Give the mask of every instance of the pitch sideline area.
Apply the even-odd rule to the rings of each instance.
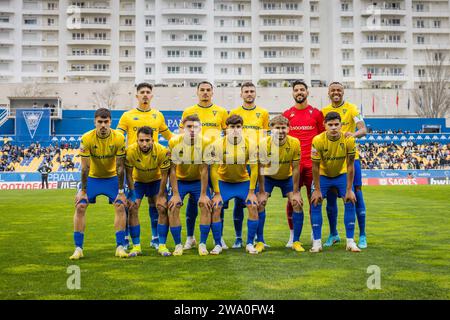
[[[186,251],[182,257],[160,257],[148,246],[150,229],[146,204],[141,210],[142,240],[144,256],[125,260],[114,258],[113,210],[107,204],[106,198],[100,199],[88,209],[84,259],[75,263],[67,259],[73,250],[72,225],[74,190],[18,191],[1,191],[0,212],[0,237],[3,248],[0,252],[0,299],[450,299],[450,252],[448,196],[450,192],[450,186],[383,186],[379,187],[365,187],[367,210],[368,249],[359,254],[345,252],[344,242],[319,254],[297,253],[284,247],[289,235],[284,210],[285,204],[277,190],[268,204],[266,227],[266,242],[272,246],[259,256],[251,256],[240,250],[228,249],[219,256],[198,257],[196,250]],[[368,290],[367,283],[371,273],[367,273],[369,265],[380,267],[380,289]],[[67,285],[72,265],[80,267],[80,289],[70,290]],[[225,216],[225,239],[230,246],[234,238],[232,211],[228,209]],[[301,241],[308,251],[310,247],[310,224],[306,213]],[[339,203],[339,233],[344,241],[343,208]],[[324,211],[323,242],[328,234],[327,218]],[[173,241],[169,235],[168,247],[173,250]],[[208,248],[212,248],[212,238],[210,234]],[[247,232],[244,224],[244,238]]]

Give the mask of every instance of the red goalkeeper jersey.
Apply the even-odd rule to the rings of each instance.
[[[323,122],[324,118],[322,112],[309,105],[304,109],[298,109],[294,106],[284,112],[283,116],[289,120],[289,135],[300,140],[301,146],[301,161],[300,165],[303,167],[312,167],[311,150],[312,141],[314,137],[324,131],[325,131]]]

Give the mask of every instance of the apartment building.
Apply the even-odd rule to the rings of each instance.
[[[199,81],[207,79],[219,86],[235,86],[245,80],[271,87],[287,86],[293,79],[303,79],[315,86],[321,86],[338,79],[351,88],[413,88],[428,76],[427,66],[446,57],[445,65],[450,68],[450,0],[280,0],[134,0],[0,0],[0,82],[9,83],[32,82],[84,83],[131,82],[145,81],[171,86],[195,86]]]

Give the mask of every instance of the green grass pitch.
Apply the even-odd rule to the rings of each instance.
[[[266,242],[272,246],[260,255],[251,256],[240,250],[229,249],[219,256],[198,257],[196,250],[187,251],[182,257],[160,257],[149,245],[149,221],[146,204],[141,211],[143,256],[130,259],[114,258],[115,244],[112,207],[108,206],[104,197],[98,199],[98,204],[89,206],[84,249],[85,259],[74,263],[68,259],[73,250],[72,225],[74,190],[24,191],[0,191],[0,198],[0,299],[450,299],[450,207],[448,186],[385,186],[381,187],[364,187],[367,211],[368,248],[361,253],[345,252],[344,242],[319,254],[297,253],[284,247],[289,235],[284,210],[285,204],[277,190],[268,205],[266,227]],[[369,290],[367,286],[367,268],[372,265],[380,266],[381,273],[381,290]],[[68,290],[66,283],[68,277],[67,268],[75,263],[81,271],[81,290]],[[235,238],[231,210],[227,210],[225,218],[225,239],[230,246]],[[302,238],[306,250],[310,248],[310,224],[306,214]],[[343,207],[339,203],[339,234],[344,238]],[[328,234],[327,218],[324,213],[323,241]],[[168,247],[173,250],[173,239],[169,235]],[[211,234],[207,248],[212,249]],[[247,231],[244,223],[244,237]]]

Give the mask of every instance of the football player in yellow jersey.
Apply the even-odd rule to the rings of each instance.
[[[126,197],[124,191],[124,171],[125,149],[125,138],[121,132],[110,129],[111,121],[111,112],[105,108],[100,108],[95,113],[95,129],[85,133],[82,137],[80,145],[81,167],[81,188],[78,192],[75,199],[74,232],[75,251],[70,258],[72,260],[77,260],[83,257],[83,247],[85,226],[86,224],[85,217],[87,208],[89,203],[95,203],[97,195],[104,195],[108,197],[110,203],[114,203],[115,215],[115,219],[114,224],[116,232],[116,256],[124,258],[128,257],[128,253],[124,250],[125,239],[126,217],[125,213]]]
[[[342,84],[338,82],[334,82],[329,85],[328,93],[331,103],[322,110],[324,116],[331,111],[338,112],[342,119],[342,130],[346,137],[352,136],[356,139],[365,136],[367,132],[363,118],[356,105],[350,103],[344,100],[344,88]],[[366,210],[362,190],[362,182],[361,167],[358,150],[355,157],[355,176],[353,184],[355,189],[356,201],[356,214],[360,231],[360,235],[358,245],[361,248],[366,248],[367,244],[365,228],[366,214]],[[337,205],[337,196],[335,192],[331,192],[327,197],[327,213],[330,225],[330,234],[327,241],[323,246],[330,246],[340,240],[336,229],[338,212]]]
[[[341,130],[342,126],[341,117],[338,112],[329,112],[325,117],[324,123],[326,131],[318,135],[313,138],[311,153],[311,158],[313,162],[313,190],[311,198],[311,221],[313,232],[313,245],[310,251],[316,253],[322,250],[321,234],[322,224],[322,201],[324,196],[328,197],[330,188],[336,188],[338,192],[338,196],[344,199],[344,220],[347,241],[346,250],[354,252],[361,252],[353,238],[354,234],[355,216],[355,207],[356,197],[352,190],[354,175],[355,140],[352,136],[346,137]]]
[[[209,140],[201,136],[201,123],[199,117],[191,114],[183,119],[184,133],[171,139],[169,142],[172,164],[170,172],[170,180],[171,190],[168,203],[169,211],[169,219],[171,226],[171,231],[174,236],[176,246],[173,255],[183,255],[183,248],[181,244],[181,225],[179,215],[183,200],[187,194],[190,194],[195,202],[199,205],[201,213],[200,222],[201,243],[205,243],[210,230],[211,220],[211,205],[210,194],[208,184],[208,164],[205,163],[203,155],[209,142]],[[197,244],[193,236],[195,230],[188,230],[188,234],[192,235],[186,242],[189,246],[188,250]],[[188,221],[193,215],[186,212],[186,221],[187,227],[195,227],[195,221]],[[207,255],[206,246],[203,245],[199,246],[199,255]],[[175,240],[175,234],[177,234],[177,238]]]
[[[257,143],[265,135],[265,131],[269,129],[269,113],[267,110],[260,107],[255,104],[256,94],[256,88],[254,84],[250,82],[244,82],[241,86],[241,91],[240,95],[243,100],[243,104],[239,107],[230,111],[230,115],[236,114],[241,116],[244,122],[243,129],[245,135],[251,143]],[[233,212],[233,216],[236,238],[232,248],[242,248],[242,230],[245,204],[236,198]],[[259,214],[259,228],[263,227],[265,219],[265,214]]]
[[[202,135],[204,137],[212,142],[221,136],[223,131],[226,127],[226,120],[228,116],[228,112],[224,108],[217,105],[212,102],[213,92],[213,85],[207,81],[203,81],[198,84],[196,93],[198,98],[198,103],[186,109],[185,110],[182,115],[182,120],[190,115],[197,115],[201,121],[202,127]],[[185,244],[184,249],[190,249],[195,244],[192,239],[195,226],[195,219],[198,214],[197,204],[190,195],[188,202],[186,212],[190,214],[188,226],[187,225],[188,238]],[[224,249],[228,248],[222,238],[222,244]],[[183,123],[181,122],[180,125],[181,133],[183,130]],[[190,233],[192,229],[192,234]]]
[[[130,233],[133,243],[133,247],[129,254],[134,255],[141,255],[140,236],[140,227],[138,215],[138,211],[142,200],[144,196],[153,199],[159,214],[157,230],[159,238],[159,243],[158,252],[164,256],[169,256],[170,252],[165,246],[168,230],[168,224],[166,190],[166,186],[170,164],[170,155],[168,150],[163,146],[153,140],[153,128],[146,126],[138,128],[137,137],[137,142],[128,147],[127,152],[125,165],[126,169],[126,175],[129,192],[128,198],[130,202],[129,209],[129,215]]]
[[[143,126],[148,126],[152,128],[153,132],[153,141],[158,142],[158,134],[160,133],[165,139],[169,140],[173,136],[166,124],[163,114],[159,111],[151,107],[151,101],[153,97],[153,86],[148,83],[141,83],[137,85],[136,92],[136,97],[138,101],[138,106],[135,108],[128,111],[124,112],[119,121],[117,128],[126,134],[128,146],[129,146],[136,142],[138,129]],[[151,223],[152,235],[151,246],[158,250],[157,224],[158,222],[158,213],[154,203],[152,201],[152,197],[148,198],[149,204],[149,215]],[[128,244],[128,240],[126,236],[126,241]]]
[[[275,186],[281,189],[283,197],[287,197],[293,207],[293,249],[298,252],[303,252],[304,250],[300,242],[300,237],[303,225],[304,216],[302,207],[303,205],[299,189],[300,172],[299,165],[301,154],[301,149],[299,139],[287,135],[289,130],[289,120],[283,116],[280,115],[273,118],[270,122],[271,136],[261,140],[259,144],[259,161],[261,165],[258,182],[259,182],[258,200],[259,204],[258,211],[259,219],[256,249],[259,253],[264,250],[265,244],[263,233],[265,220],[261,220],[261,215],[265,215],[265,208],[267,201]]]
[[[255,191],[258,175],[257,150],[256,146],[248,141],[242,133],[243,127],[243,119],[238,115],[231,115],[226,122],[227,126],[226,135],[213,143],[207,153],[212,155],[213,163],[211,167],[211,180],[214,192],[212,222],[211,227],[215,243],[215,248],[209,253],[217,255],[221,253],[222,249],[221,241],[222,233],[222,222],[220,217],[223,204],[233,198],[239,198],[246,203],[248,211],[248,227],[246,251],[253,255],[258,253],[253,244],[258,225],[257,197]],[[250,175],[247,168],[248,164],[250,167]],[[207,243],[201,243],[203,246]]]

